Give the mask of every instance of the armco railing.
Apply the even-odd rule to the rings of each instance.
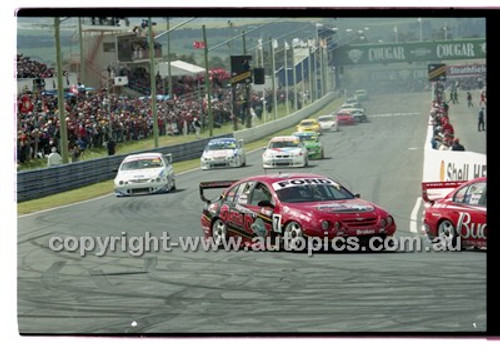
[[[113,179],[116,173],[114,171],[119,165],[126,155],[117,155],[107,157],[47,168],[18,172],[17,175],[17,201],[25,201],[55,194],[61,192],[71,190],[102,181]],[[162,147],[145,151],[138,151],[133,153],[150,152],[172,153],[174,162],[200,158],[203,150],[209,139],[201,139],[183,144]],[[220,137],[231,137],[231,134],[217,136]]]
[[[318,111],[328,104],[339,97],[338,93],[334,92],[330,92],[315,102],[285,117],[270,121],[253,128],[240,130],[233,133],[234,137],[241,139],[248,143],[270,135],[277,131],[285,129],[298,124],[301,120],[306,118]]]

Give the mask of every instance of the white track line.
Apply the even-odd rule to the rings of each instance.
[[[419,234],[417,226],[418,214],[420,207],[422,203],[422,197],[418,197],[415,204],[410,216],[410,223],[409,227],[410,233],[412,233]]]

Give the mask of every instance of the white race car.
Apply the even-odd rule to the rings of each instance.
[[[150,153],[142,153],[127,156],[122,162],[118,170],[114,182],[115,196],[128,196],[142,194],[148,194],[168,192],[176,189],[175,178],[172,163],[172,154]]]
[[[308,151],[297,136],[278,136],[271,139],[263,155],[263,168],[284,167],[306,167],[308,164]]]
[[[238,140],[234,138],[217,138],[209,141],[205,148],[200,160],[202,170],[218,167],[241,167],[246,165],[246,161],[245,152],[243,146],[243,140]]]
[[[317,118],[318,121],[321,127],[322,131],[339,131],[336,115],[332,114],[328,115],[322,115]]]

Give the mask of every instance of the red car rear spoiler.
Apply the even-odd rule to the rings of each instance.
[[[237,180],[223,180],[221,181],[216,181],[202,182],[199,184],[199,188],[200,196],[201,200],[205,202],[210,203],[211,201],[204,196],[204,190],[206,189],[225,188],[229,187],[234,184]]]
[[[440,197],[433,199],[429,198],[428,191],[430,189],[454,189],[458,187],[467,181],[448,181],[446,182],[422,182],[422,197],[424,201],[428,202],[432,202],[439,198],[441,198]]]

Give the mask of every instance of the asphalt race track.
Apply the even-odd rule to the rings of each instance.
[[[177,191],[171,194],[118,198],[111,195],[70,206],[18,218],[18,323],[21,334],[126,334],[130,333],[191,334],[269,333],[283,334],[306,333],[397,332],[418,333],[486,331],[486,254],[481,252],[402,251],[379,253],[320,253],[309,256],[305,253],[234,251],[182,251],[178,248],[148,252],[139,257],[118,249],[100,257],[92,253],[82,257],[78,252],[56,252],[48,248],[52,236],[123,236],[144,236],[146,232],[158,237],[167,231],[173,241],[189,236],[201,237],[200,217],[203,204],[199,198],[198,185],[201,181],[238,178],[262,173],[260,151],[247,154],[247,168],[205,171],[197,170],[176,176]],[[430,105],[430,92],[372,96],[365,104],[370,122],[349,127],[341,127],[341,131],[323,135],[326,159],[310,162],[309,168],[296,170],[325,174],[337,179],[363,198],[377,203],[392,213],[398,226],[397,237],[424,237],[410,231],[411,214],[417,199],[421,194],[423,151]],[[459,105],[450,105],[451,121],[462,143],[471,151],[486,153],[485,133],[476,133],[477,107],[468,109],[463,96]]]

